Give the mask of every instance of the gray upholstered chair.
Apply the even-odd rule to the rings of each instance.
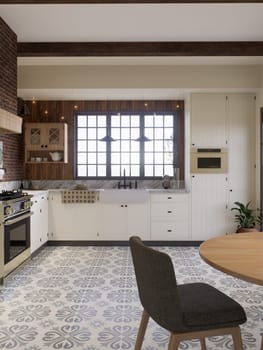
[[[246,315],[242,307],[235,301],[215,288],[205,283],[193,283],[177,285],[176,279],[172,262],[170,257],[166,254],[153,249],[144,245],[140,238],[134,236],[130,238],[130,245],[138,288],[141,303],[144,308],[135,346],[135,350],[140,350],[141,348],[149,318],[150,317],[162,327],[171,332],[168,350],[173,350],[178,349],[181,341],[192,339],[200,339],[202,350],[206,349],[205,337],[232,334],[234,345],[234,350],[239,350],[243,349],[241,335],[239,325],[246,321]]]

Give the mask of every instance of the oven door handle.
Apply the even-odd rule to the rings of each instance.
[[[24,219],[26,219],[33,215],[33,212],[29,212],[31,213],[28,213],[24,215],[22,215],[16,218],[5,221],[4,224],[6,226],[11,225]]]

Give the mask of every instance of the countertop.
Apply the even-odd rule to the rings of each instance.
[[[172,189],[154,188],[148,188],[128,189],[121,189],[107,188],[103,189],[89,188],[86,190],[93,191],[99,191],[97,192],[106,191],[120,191],[125,192],[125,191],[129,192],[130,191],[134,192],[138,191],[147,191],[151,193],[188,193],[190,189],[185,188],[177,189],[170,188]],[[48,189],[32,189],[28,190],[24,189],[23,191],[28,193],[30,194],[34,194],[49,191],[57,192],[56,191],[75,190],[77,189],[72,188],[59,188],[57,189],[52,188]]]

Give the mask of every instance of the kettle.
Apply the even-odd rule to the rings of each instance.
[[[51,157],[52,161],[60,161],[62,158],[62,154],[59,152],[49,152],[49,153]]]

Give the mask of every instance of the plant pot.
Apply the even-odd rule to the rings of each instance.
[[[258,229],[254,228],[250,228],[240,227],[242,228],[238,228],[236,232],[237,233],[254,232],[258,232]]]

